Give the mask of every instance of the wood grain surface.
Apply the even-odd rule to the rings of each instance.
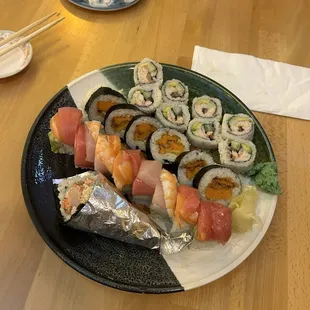
[[[190,67],[194,45],[200,45],[229,52],[243,53],[302,66],[310,67],[310,1],[303,0],[142,0],[136,5],[124,11],[105,13],[88,11],[73,5],[66,0],[54,1],[30,0],[0,0],[0,29],[18,30],[30,23],[54,11],[61,12],[66,20],[32,41],[34,56],[30,65],[21,73],[13,77],[0,80],[0,156],[1,160],[0,197],[0,309],[55,310],[61,309],[154,310],[160,309],[175,310],[196,310],[200,309],[229,310],[263,310],[310,309],[310,243],[309,235],[310,197],[309,193],[310,175],[309,155],[310,151],[310,122],[265,114],[256,113],[271,140],[279,166],[280,180],[284,193],[280,198],[273,221],[264,239],[248,259],[233,271],[209,285],[183,293],[164,295],[142,295],[119,291],[98,284],[84,277],[63,263],[44,243],[34,227],[26,210],[21,191],[20,180],[20,162],[25,139],[36,116],[51,97],[68,82],[89,71],[110,64],[139,60],[147,56],[159,61]]]

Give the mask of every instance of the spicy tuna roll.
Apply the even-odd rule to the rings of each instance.
[[[222,125],[222,136],[225,138],[232,138],[230,139],[238,138],[246,140],[251,140],[253,139],[254,131],[254,122],[252,118],[245,114],[234,114],[236,115],[228,114],[224,114]]]
[[[178,178],[180,184],[183,184],[192,186],[193,180],[197,173],[203,168],[214,163],[213,157],[209,154],[204,151],[198,150],[194,150],[179,156],[183,158],[181,158],[178,166],[177,174]]]
[[[256,147],[251,141],[239,139],[228,139],[220,142],[218,148],[220,156],[220,160],[222,164],[231,169],[239,173],[244,173],[248,171],[253,165],[255,160],[256,154]]]
[[[102,122],[104,119],[106,113],[109,109],[115,105],[120,104],[126,104],[127,102],[126,98],[120,93],[110,88],[106,87],[100,87],[95,91],[91,94],[85,106],[85,110],[87,114],[90,121],[94,120]]]
[[[169,103],[187,104],[189,95],[188,88],[185,84],[180,81],[176,79],[172,79],[165,82],[162,88],[163,97],[163,101]]]
[[[201,199],[204,200],[216,201],[223,204],[229,204],[230,200],[241,193],[242,188],[240,179],[237,174],[228,168],[223,167],[218,165],[210,165],[200,170],[197,174],[193,181],[194,187],[198,188],[200,195]]]
[[[152,117],[143,115],[135,116],[128,125],[125,132],[124,137],[126,144],[132,149],[139,149],[146,152],[146,144],[149,137],[153,132],[162,127],[162,125],[159,121]]]
[[[154,85],[138,85],[130,90],[128,96],[128,102],[133,105],[140,109],[140,110],[146,114],[152,114],[156,109],[162,102],[162,95],[161,91],[158,86]]]
[[[150,59],[146,58],[139,63],[135,66],[134,71],[134,79],[135,85],[156,84],[160,87],[162,85],[163,81],[163,72],[161,64],[158,63]]]
[[[188,124],[190,120],[190,115],[188,107],[189,106],[176,104],[167,103],[163,103],[156,111],[155,117],[166,127],[170,128],[175,129],[183,133],[184,132],[186,131]]]
[[[220,137],[221,130],[219,122],[215,120],[210,120],[202,118],[196,118],[189,122],[187,132],[187,136],[191,144],[199,148],[204,149],[216,149],[220,140],[221,136]]]
[[[199,118],[216,119],[220,121],[222,117],[222,107],[221,102],[219,99],[210,97],[206,95],[203,96],[194,98],[192,105],[192,110],[191,110],[193,118]]]
[[[176,130],[172,129],[164,128],[160,128],[154,132],[148,142],[147,146],[150,157],[161,162],[169,164],[174,163],[176,159],[181,153],[189,151],[190,145],[185,135],[182,134]]]
[[[134,106],[129,104],[120,104],[109,109],[106,114],[105,116],[104,123],[105,133],[109,135],[118,135],[123,139],[126,128],[129,123],[135,116],[144,114],[141,111]]]

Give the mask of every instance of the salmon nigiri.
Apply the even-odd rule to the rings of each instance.
[[[126,185],[130,185],[133,183],[134,179],[134,171],[132,162],[130,157],[126,151],[127,150],[121,150],[117,155],[114,161],[113,165],[112,176],[115,184],[118,189],[121,190]]]
[[[87,168],[92,168],[93,164],[87,161],[86,160],[86,147],[85,130],[85,126],[84,124],[80,124],[77,130],[75,135],[74,152],[74,159],[75,165],[76,167]]]
[[[121,144],[120,137],[118,136],[111,136],[107,135],[99,134],[97,140],[95,151],[95,155],[94,166],[96,171],[100,173],[105,174],[112,173],[114,160],[121,149]]]
[[[199,190],[187,185],[180,185],[178,188],[178,192],[176,205],[175,212],[175,216],[178,223],[179,227],[181,227],[183,221],[189,224],[195,225],[197,223],[200,204],[200,199],[199,194]]]

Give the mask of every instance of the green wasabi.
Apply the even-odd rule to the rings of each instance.
[[[268,193],[276,195],[280,195],[282,193],[278,180],[277,166],[276,162],[268,162],[264,163],[259,163],[254,166],[250,171],[248,171],[247,175],[254,178],[255,184],[260,188]]]

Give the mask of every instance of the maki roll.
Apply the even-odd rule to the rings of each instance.
[[[242,189],[240,179],[237,174],[228,168],[223,167],[218,165],[211,165],[200,170],[194,179],[193,184],[199,191],[201,199],[204,200],[215,201],[227,205],[230,201],[233,198],[240,194]]]
[[[133,105],[140,109],[143,112],[147,114],[152,114],[156,109],[162,102],[162,94],[160,89],[155,85],[138,85],[130,90],[128,96],[128,102]]]
[[[91,95],[86,103],[85,107],[85,111],[87,114],[90,121],[94,120],[102,122],[104,119],[106,113],[109,109],[115,105],[120,104],[126,104],[127,102],[126,98],[120,93],[110,88],[106,87],[100,87]]]
[[[187,132],[187,136],[189,140],[192,145],[202,149],[216,149],[220,140],[220,131],[221,131],[219,122],[215,120],[210,120],[202,118],[196,118],[189,122]]]
[[[222,164],[238,173],[244,173],[251,169],[254,163],[257,151],[255,145],[251,141],[239,139],[228,139],[226,140],[222,140],[219,144],[218,148],[220,156],[220,160]]]
[[[246,140],[251,140],[253,139],[254,131],[254,122],[252,118],[245,114],[234,114],[236,115],[228,114],[224,114],[222,125],[222,134],[223,138],[232,138],[230,139],[238,138]]]
[[[222,107],[221,102],[219,99],[210,97],[206,95],[199,97],[193,99],[192,108],[191,113],[192,111],[192,117],[195,118],[200,118],[215,119],[219,121],[221,120],[222,116]]]
[[[104,121],[105,132],[109,135],[118,135],[123,139],[126,128],[129,123],[135,116],[144,114],[141,111],[134,106],[129,104],[120,104],[111,108],[107,111],[105,116]]]
[[[181,157],[178,167],[177,172],[179,183],[192,186],[193,180],[197,173],[203,168],[214,163],[213,157],[204,151],[198,150],[194,150],[187,153],[179,155],[181,156],[177,159],[177,160]]]
[[[139,63],[134,67],[134,79],[135,85],[156,84],[160,87],[162,85],[163,81],[163,73],[162,66],[158,63],[150,59],[146,58]]]
[[[190,145],[185,135],[182,134],[176,130],[172,129],[164,128],[160,128],[153,133],[150,138],[147,145],[148,152],[151,158],[158,160],[164,163],[170,164],[174,162],[179,155],[184,152],[189,151]]]
[[[146,152],[146,144],[149,137],[153,132],[162,127],[161,123],[154,118],[149,116],[139,115],[133,118],[127,127],[124,135],[124,139],[127,145],[132,149],[139,149]]]
[[[163,103],[156,111],[156,118],[166,127],[170,128],[175,129],[181,132],[185,132],[187,128],[187,126],[190,120],[190,116],[188,107],[185,105],[181,105],[173,103]]]
[[[185,84],[180,81],[176,79],[172,79],[165,82],[162,88],[163,97],[163,101],[169,103],[187,104],[189,95],[188,88]]]

